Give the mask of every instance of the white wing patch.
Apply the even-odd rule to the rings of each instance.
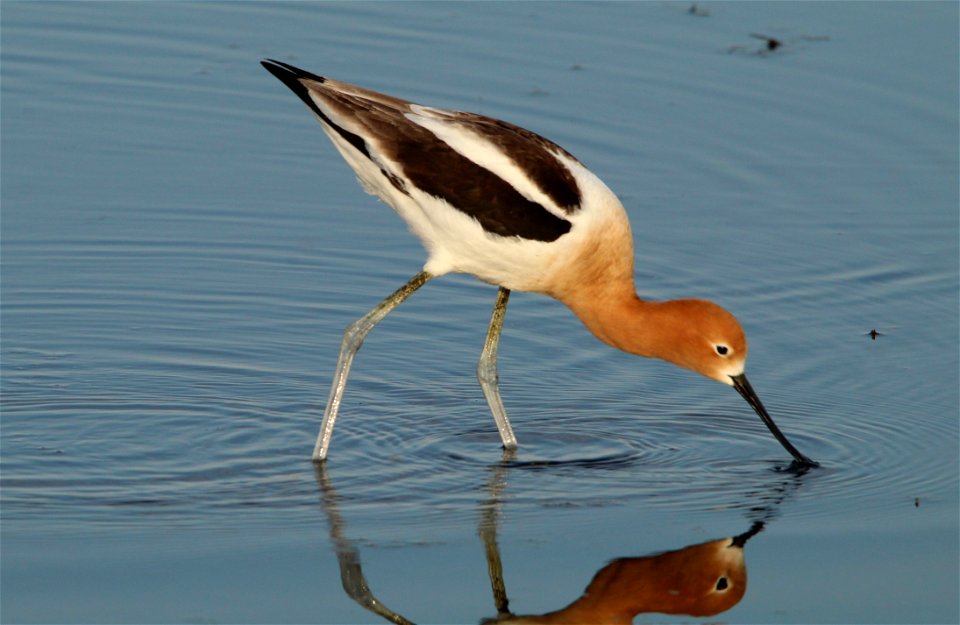
[[[558,206],[549,196],[539,189],[526,172],[518,166],[514,160],[496,145],[477,133],[451,119],[449,113],[435,109],[418,105],[411,105],[412,112],[404,114],[406,118],[429,131],[455,151],[475,164],[488,170],[508,183],[525,198],[540,205],[549,212],[563,219],[569,219],[569,214]],[[558,165],[568,166],[565,162],[557,158]]]

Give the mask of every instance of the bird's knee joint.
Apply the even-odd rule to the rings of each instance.
[[[360,320],[350,324],[344,329],[342,343],[343,346],[349,346],[357,349],[361,346],[368,331]]]
[[[477,364],[476,374],[478,381],[482,384],[488,384],[497,385],[499,382],[499,375],[495,363],[492,363],[482,360]]]

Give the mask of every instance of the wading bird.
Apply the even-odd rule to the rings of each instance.
[[[790,443],[772,420],[744,374],[748,342],[734,315],[704,299],[641,300],[635,290],[633,242],[627,213],[614,193],[565,149],[527,129],[479,114],[433,108],[316,75],[279,61],[265,60],[261,64],[305,102],[364,188],[392,207],[407,223],[429,253],[422,271],[345,330],[329,397],[312,459],[325,460],[351,364],[365,337],[374,326],[428,280],[452,272],[468,273],[499,288],[476,373],[506,449],[518,444],[499,395],[496,353],[510,290],[544,293],[567,305],[599,340],[631,354],[662,359],[736,388],[801,468],[817,465]]]

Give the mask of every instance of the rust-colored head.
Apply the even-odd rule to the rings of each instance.
[[[641,324],[649,324],[634,333],[640,338],[636,353],[653,356],[694,371],[727,385],[732,385],[731,378],[744,373],[747,355],[747,340],[741,325],[733,315],[717,304],[704,299],[678,299],[661,302],[644,302],[644,312],[636,321]]]

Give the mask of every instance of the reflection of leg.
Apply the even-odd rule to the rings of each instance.
[[[347,327],[344,333],[339,356],[331,387],[330,394],[313,454],[313,461],[322,461],[326,457],[332,436],[334,425],[342,398],[353,359],[368,333],[388,314],[433,276],[425,271],[421,271],[399,289],[380,303],[365,315]]]
[[[503,577],[502,562],[496,537],[496,525],[481,527],[480,536],[483,541],[493,597],[498,617],[511,614],[509,610],[509,602]]]
[[[327,516],[331,540],[334,545],[339,564],[342,584],[346,594],[364,608],[398,625],[414,625],[408,620],[391,610],[378,601],[371,591],[363,574],[358,550],[345,536],[343,519],[337,508],[337,498],[328,476],[325,464],[315,464],[315,476],[321,493],[323,508]]]
[[[359,553],[355,548],[348,551],[338,551],[338,558],[340,566],[342,584],[345,591],[353,600],[366,609],[398,625],[413,625],[413,623],[382,604],[372,593],[363,574],[360,561]]]
[[[491,584],[491,589],[497,614],[497,618],[481,621],[481,623],[494,623],[498,620],[513,615],[509,610],[509,602],[504,580],[502,561],[499,546],[497,540],[501,503],[501,493],[506,487],[507,464],[514,460],[515,450],[504,450],[501,462],[493,467],[493,474],[487,486],[489,493],[489,499],[481,504],[481,513],[478,533],[483,543],[487,564],[488,574]]]
[[[499,391],[498,384],[499,379],[496,360],[498,346],[510,290],[500,286],[494,307],[488,331],[477,367],[477,377],[492,413],[502,439],[504,449],[516,449],[517,441],[506,414]]]

